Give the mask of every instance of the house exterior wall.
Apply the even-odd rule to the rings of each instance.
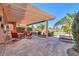
[[[1,24],[4,24],[3,15],[2,9],[0,4],[0,17],[2,17],[2,21],[0,21],[0,44],[4,43],[6,38],[5,33],[4,34],[2,27],[1,29]]]

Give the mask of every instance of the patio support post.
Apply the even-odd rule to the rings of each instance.
[[[33,23],[32,25],[32,33],[33,31]]]
[[[16,30],[16,23],[13,24],[13,29]]]
[[[46,39],[48,39],[48,21],[46,21]]]

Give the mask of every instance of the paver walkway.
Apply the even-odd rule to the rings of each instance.
[[[35,36],[31,39],[23,39],[14,43],[10,43],[5,46],[6,45],[0,45],[0,55],[9,56],[67,56],[67,52],[66,54],[67,49],[72,47],[74,44],[70,43],[67,43],[59,41],[58,38],[54,37],[50,37],[48,40],[44,38],[40,38],[40,37]]]

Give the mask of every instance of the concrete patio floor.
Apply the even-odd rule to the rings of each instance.
[[[67,49],[72,47],[74,44],[70,43],[67,43],[59,41],[59,39],[55,37],[50,37],[48,40],[44,38],[40,38],[40,37],[35,36],[31,39],[23,39],[13,43],[11,43],[4,45],[0,45],[0,55],[3,56],[67,56],[67,52],[66,54]]]

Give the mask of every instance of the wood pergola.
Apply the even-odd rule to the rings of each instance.
[[[44,11],[39,8],[36,7],[31,4],[27,3],[12,3],[14,4],[8,3],[4,3],[6,4],[0,4],[0,12],[2,13],[3,17],[5,23],[10,23],[14,25],[14,29],[16,26],[16,24],[26,24],[27,25],[36,23],[46,21],[46,28],[48,28],[48,21],[51,20],[52,20],[56,17]]]
[[[24,25],[24,23],[28,25],[29,24],[40,22],[45,21],[51,20],[55,18],[54,16],[36,7],[31,4],[26,3],[28,4],[19,3],[21,4],[0,4],[3,6],[1,6],[4,13],[5,19],[6,17],[6,22],[10,22],[8,23],[12,22],[10,23],[14,22],[19,23],[23,23]]]

